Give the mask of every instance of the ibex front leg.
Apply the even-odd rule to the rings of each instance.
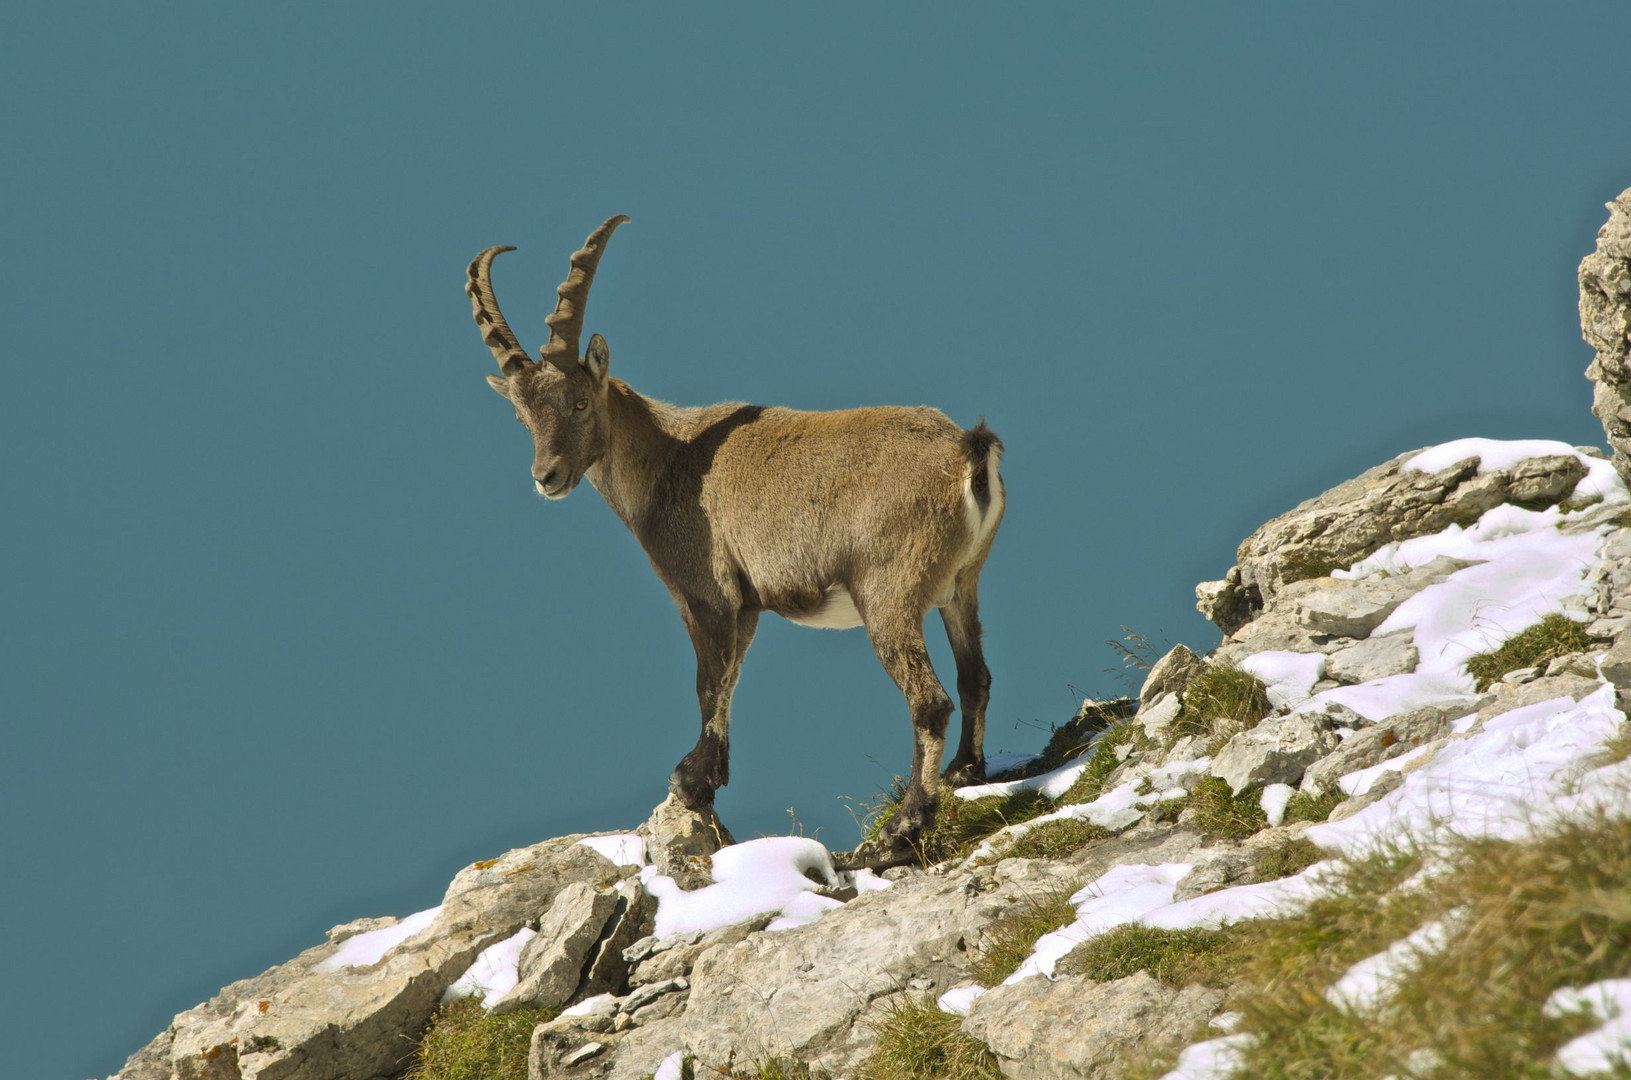
[[[741,664],[755,632],[758,618],[757,612],[713,613],[690,607],[683,612],[697,657],[697,691],[701,715],[701,731],[697,744],[676,767],[670,778],[670,790],[692,811],[711,808],[716,790],[729,782],[729,726],[731,698],[739,676]]]

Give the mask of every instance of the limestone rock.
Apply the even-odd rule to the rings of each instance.
[[[1225,780],[1237,794],[1249,787],[1274,783],[1294,784],[1302,778],[1305,769],[1338,746],[1338,739],[1325,719],[1317,712],[1265,718],[1253,729],[1234,736],[1214,758],[1210,774]]]
[[[1573,456],[1532,459],[1508,469],[1479,473],[1479,461],[1472,457],[1432,474],[1403,469],[1416,452],[1401,455],[1331,489],[1263,525],[1239,546],[1236,564],[1221,581],[1197,586],[1197,607],[1225,633],[1233,635],[1261,613],[1288,584],[1326,577],[1332,569],[1351,565],[1386,543],[1436,533],[1452,524],[1469,524],[1491,508],[1513,499],[1529,505],[1548,505],[1568,496],[1585,473],[1585,467]]]
[[[324,963],[344,946],[330,941],[256,977],[233,983],[209,1001],[177,1016],[163,1035],[130,1059],[120,1074],[125,1080],[185,1080],[192,1077],[229,1080],[346,1080],[395,1074],[402,1056],[403,1040],[423,1030],[443,992],[464,972],[483,948],[507,938],[545,910],[563,887],[575,881],[608,886],[627,874],[573,836],[549,840],[464,869],[456,876],[434,921],[368,966],[325,970]]]
[[[841,1076],[858,1063],[875,1037],[855,1023],[877,997],[896,991],[910,976],[928,977],[938,985],[951,985],[966,973],[972,951],[986,927],[1025,898],[1076,879],[1074,868],[1056,868],[1042,861],[1013,859],[991,869],[956,875],[920,875],[898,882],[889,890],[868,893],[812,924],[774,933],[755,934],[735,944],[706,950],[695,962],[686,1012],[667,1023],[680,1024],[685,1044],[707,1065],[723,1068],[750,1054],[786,1055]]]
[[[658,903],[634,878],[619,884],[617,904],[609,923],[611,929],[596,947],[597,951],[587,965],[583,983],[576,996],[581,999],[604,993],[623,993],[627,991],[630,965],[623,954],[633,943],[649,934],[653,927]]]
[[[1419,658],[1413,641],[1414,629],[1407,629],[1371,637],[1329,655],[1326,664],[1327,675],[1342,684],[1356,684],[1387,676],[1414,672]]]
[[[994,988],[974,1001],[962,1029],[994,1051],[1006,1076],[1039,1080],[1078,1080],[1118,1075],[1117,1064],[1137,1055],[1141,1050],[1189,1036],[1222,1006],[1224,992],[1195,985],[1181,990],[1171,990],[1143,971],[1123,979],[1099,984],[1083,976],[1065,976],[1053,982],[1037,976]]]
[[[1205,668],[1205,664],[1189,648],[1179,643],[1152,666],[1140,691],[1139,699],[1142,706],[1147,706],[1163,694],[1171,693],[1181,694],[1190,681]]]
[[[1335,791],[1340,777],[1403,754],[1445,734],[1450,722],[1468,714],[1473,710],[1466,706],[1454,709],[1422,708],[1395,715],[1356,732],[1331,753],[1309,767],[1303,775],[1301,786],[1305,792]]]
[[[1158,743],[1164,741],[1168,731],[1180,712],[1181,702],[1178,694],[1170,692],[1158,698],[1150,707],[1140,711],[1137,716],[1147,736]]]
[[[580,882],[573,882],[561,889],[540,921],[536,936],[529,940],[520,955],[517,970],[519,982],[504,998],[487,1004],[494,1014],[513,1012],[527,1004],[558,1008],[568,1002],[582,979],[587,958],[601,936],[618,904],[618,894]]]
[[[711,856],[721,848],[735,842],[712,809],[692,812],[671,793],[636,832],[646,840],[648,857],[662,874],[674,877],[683,887],[697,887],[707,883]]]
[[[1580,325],[1583,339],[1595,349],[1596,356],[1585,372],[1594,383],[1593,410],[1603,425],[1608,442],[1614,452],[1612,462],[1622,478],[1631,483],[1631,367],[1631,188],[1607,205],[1610,217],[1598,231],[1595,251],[1584,258],[1578,268]]]

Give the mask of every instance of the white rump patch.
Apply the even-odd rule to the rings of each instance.
[[[826,589],[822,606],[811,614],[802,616],[786,616],[794,623],[815,628],[846,629],[861,626],[863,621],[849,592],[841,585],[835,585]]]
[[[1005,499],[999,471],[1001,450],[994,446],[989,451],[987,462],[989,501],[983,516],[973,490],[973,466],[966,469],[963,484],[963,493],[966,518],[971,537],[970,554],[978,552],[987,541],[1002,513]]]

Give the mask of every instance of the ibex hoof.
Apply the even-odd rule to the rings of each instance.
[[[947,768],[943,775],[944,781],[954,787],[959,787],[986,782],[986,774],[984,762],[959,762],[954,760]]]
[[[842,871],[852,871],[864,868],[879,871],[893,867],[921,862],[919,850],[910,843],[891,844],[881,840],[866,841],[853,851],[831,853],[831,860],[835,869]]]

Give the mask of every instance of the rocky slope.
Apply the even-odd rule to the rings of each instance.
[[[496,1016],[537,1005],[561,1014],[534,1027],[529,1077],[677,1078],[683,1063],[748,1074],[777,1059],[842,1077],[865,1074],[886,1022],[907,1002],[937,1001],[1010,1077],[1120,1077],[1132,1062],[1179,1061],[1174,1077],[1224,1076],[1251,1036],[1208,1033],[1232,1002],[1218,985],[1156,978],[1147,969],[1095,980],[1059,961],[1077,947],[1125,924],[1213,930],[1298,913],[1327,887],[1320,867],[1281,859],[1295,839],[1321,859],[1357,858],[1371,843],[1424,844],[1443,830],[1512,838],[1572,809],[1625,816],[1631,767],[1603,747],[1627,740],[1622,697],[1631,687],[1631,496],[1597,452],[1548,443],[1462,442],[1396,457],[1270,521],[1243,542],[1227,575],[1197,588],[1198,606],[1226,635],[1206,658],[1179,646],[1152,666],[1137,700],[1090,704],[1017,779],[947,796],[943,820],[992,806],[1016,820],[938,852],[950,857],[873,876],[838,873],[815,841],[785,837],[733,845],[721,825],[664,804],[637,833],[558,837],[465,868],[437,907],[406,919],[365,919],[329,930],[328,940],[180,1015],[116,1075],[124,1080],[380,1080],[398,1075],[441,1000],[476,993]],[[1581,274],[1583,332],[1599,350],[1597,409],[1617,450],[1626,428],[1619,380],[1627,345],[1626,192]],[[1010,977],[992,977],[987,962],[1010,915],[1068,895],[1066,911]],[[1552,615],[1564,618],[1566,644],[1474,679],[1478,660]],[[1221,672],[1245,689],[1244,706],[1214,689]],[[1070,844],[1037,845],[1069,826]],[[1207,808],[1236,815],[1226,829]]]
[[[584,1007],[536,1027],[532,1076],[648,1077],[683,1050],[705,1065],[742,1070],[779,1056],[838,1075],[854,1074],[874,1049],[878,1022],[900,999],[946,994],[968,1032],[1014,1077],[1113,1076],[1127,1057],[1189,1039],[1222,1009],[1225,993],[1202,985],[1171,988],[1144,972],[1103,982],[1033,964],[1038,973],[975,993],[971,976],[999,920],[1024,904],[1130,869],[1175,867],[1157,906],[1234,896],[1286,839],[1328,827],[1269,823],[1243,839],[1220,838],[1184,800],[1210,776],[1272,809],[1293,790],[1340,797],[1330,819],[1351,820],[1403,788],[1406,779],[1501,715],[1546,701],[1584,702],[1610,682],[1631,690],[1631,534],[1625,490],[1592,455],[1556,445],[1491,444],[1435,469],[1405,454],[1274,519],[1247,539],[1226,579],[1198,587],[1201,605],[1230,635],[1204,660],[1180,646],[1151,670],[1115,759],[1088,799],[1078,785],[1103,734],[1081,724],[1081,754],[1051,773],[970,793],[1000,800],[1031,789],[1056,799],[1055,819],[1089,821],[1105,832],[1056,858],[1006,857],[1045,817],[998,830],[970,857],[858,879],[833,872],[818,844],[794,837],[717,849],[714,830],[667,805],[636,836],[558,837],[467,868],[452,881],[441,906],[408,920],[365,920],[332,929],[327,942],[182,1014],[120,1072],[124,1080],[363,1080],[393,1076],[441,998],[475,967],[489,969],[487,1000],[500,1013],[526,1003]],[[1471,534],[1510,513],[1525,514],[1534,534],[1590,554],[1558,581],[1540,581],[1541,601],[1573,617],[1593,641],[1589,648],[1507,675],[1482,692],[1423,657],[1424,630],[1389,624],[1410,601],[1467,581],[1488,559],[1434,555],[1417,566],[1367,571],[1362,561],[1401,552],[1400,540]],[[1184,716],[1196,680],[1223,664],[1259,673],[1273,712],[1254,725],[1225,717]],[[736,852],[770,851],[735,872],[760,890],[734,899],[713,882]],[[1224,908],[1211,924],[1224,925],[1249,912]],[[1513,461],[1490,469],[1491,447]],[[1483,628],[1489,640],[1523,627]],[[786,880],[765,892],[778,867]]]

